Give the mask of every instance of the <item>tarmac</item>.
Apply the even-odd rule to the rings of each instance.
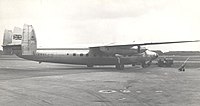
[[[129,66],[122,70],[117,70],[112,66],[107,66],[90,68],[86,68],[86,66],[79,66],[62,64],[46,63],[38,64],[37,62],[25,60],[14,57],[4,56],[0,56],[0,106],[200,106],[200,68],[186,68],[186,72],[179,72],[177,67],[172,67],[168,68],[160,67],[153,65],[147,68],[142,68],[139,66],[135,66],[133,67]]]

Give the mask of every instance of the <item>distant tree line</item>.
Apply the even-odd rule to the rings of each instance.
[[[168,51],[170,52],[165,52],[164,55],[200,55],[200,51]]]
[[[151,51],[155,52],[160,55],[184,55],[182,56],[187,55],[199,55],[200,57],[200,51],[175,51],[163,52],[160,50],[153,50]]]

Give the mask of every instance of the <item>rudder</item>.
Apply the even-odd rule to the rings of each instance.
[[[9,46],[12,42],[12,30],[9,30],[5,29],[4,32],[3,43],[2,48],[3,46],[3,54],[6,55],[10,55],[14,52],[12,52],[12,48]]]
[[[8,45],[8,44],[12,43],[12,30],[9,30],[5,29],[4,32],[3,45],[4,46]]]
[[[36,52],[37,46],[37,42],[35,33],[34,29],[32,25],[26,25],[26,23],[23,27],[22,42],[22,55],[34,55]]]

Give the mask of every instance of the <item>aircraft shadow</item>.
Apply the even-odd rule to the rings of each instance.
[[[125,67],[124,70],[118,70],[114,67],[109,67],[105,66],[99,67],[94,67],[90,68],[83,66],[69,66],[71,67],[66,66],[68,67],[63,67],[55,68],[53,67],[48,69],[53,70],[64,70],[68,71],[72,70],[76,71],[75,70],[87,71],[92,72],[117,72],[126,73],[137,72],[141,72],[145,70],[144,68],[134,67]]]

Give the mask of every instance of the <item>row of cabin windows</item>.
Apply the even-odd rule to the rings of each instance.
[[[53,56],[53,54],[49,54],[39,53],[35,55],[39,55],[48,56]],[[77,54],[75,53],[71,54],[74,56],[77,56]],[[81,52],[80,56],[84,56],[83,52],[82,54]],[[84,55],[88,57],[89,55],[90,54],[86,54]],[[96,57],[98,55],[95,54],[92,56]],[[68,52],[67,55],[70,55]],[[107,55],[106,55],[107,57],[109,56]]]
[[[74,53],[73,52],[73,56],[76,56],[78,54]],[[83,55],[81,52],[80,56],[84,56],[84,53]],[[89,56],[89,54],[86,54],[85,56]],[[67,55],[69,55],[68,52]]]
[[[71,54],[74,56],[77,56],[77,54],[75,53]],[[81,52],[80,56],[84,56],[84,53],[83,55]],[[85,56],[89,56],[89,54],[85,54],[86,55]],[[70,55],[68,52],[67,55]],[[92,55],[95,56],[96,56],[96,54]]]
[[[77,56],[77,54],[75,53],[71,54],[74,56]],[[83,55],[81,52],[80,56],[84,56],[84,53]],[[93,54],[94,57],[98,56],[95,54]],[[85,54],[86,55],[85,56],[89,56],[89,54]],[[103,55],[109,57],[108,56],[110,55]],[[128,55],[129,58],[131,55]],[[128,56],[124,56],[122,57],[126,57]],[[66,54],[69,55],[69,53]],[[102,55],[98,55],[100,56],[102,56]]]
[[[35,55],[39,55],[48,56],[53,56],[53,54],[49,54],[41,53],[39,53]],[[77,56],[77,54],[75,53],[71,54],[74,56]],[[81,52],[80,56],[84,56],[83,52],[82,54]],[[90,54],[86,54],[84,55],[88,57],[89,55]],[[92,55],[96,57],[97,55],[96,54]],[[68,52],[67,55],[70,55]],[[108,56],[108,55],[107,54],[107,56]]]
[[[52,55],[53,57],[53,54],[48,54],[42,53],[38,53],[35,55]],[[78,54],[74,53],[71,55],[75,56]],[[80,56],[84,56],[84,53],[83,55],[81,52]],[[85,56],[89,56],[89,54],[85,54],[86,55]],[[68,52],[67,55],[70,55]],[[96,56],[95,54],[94,56]]]
[[[71,54],[74,56],[77,56],[77,54],[75,53]],[[80,56],[84,56],[84,54],[81,53]],[[87,56],[88,58],[89,54],[85,54],[85,56]],[[95,57],[98,55],[94,54],[92,55]],[[69,55],[68,52],[67,55]],[[102,56],[101,54],[100,56]],[[106,56],[108,56],[107,54]]]

